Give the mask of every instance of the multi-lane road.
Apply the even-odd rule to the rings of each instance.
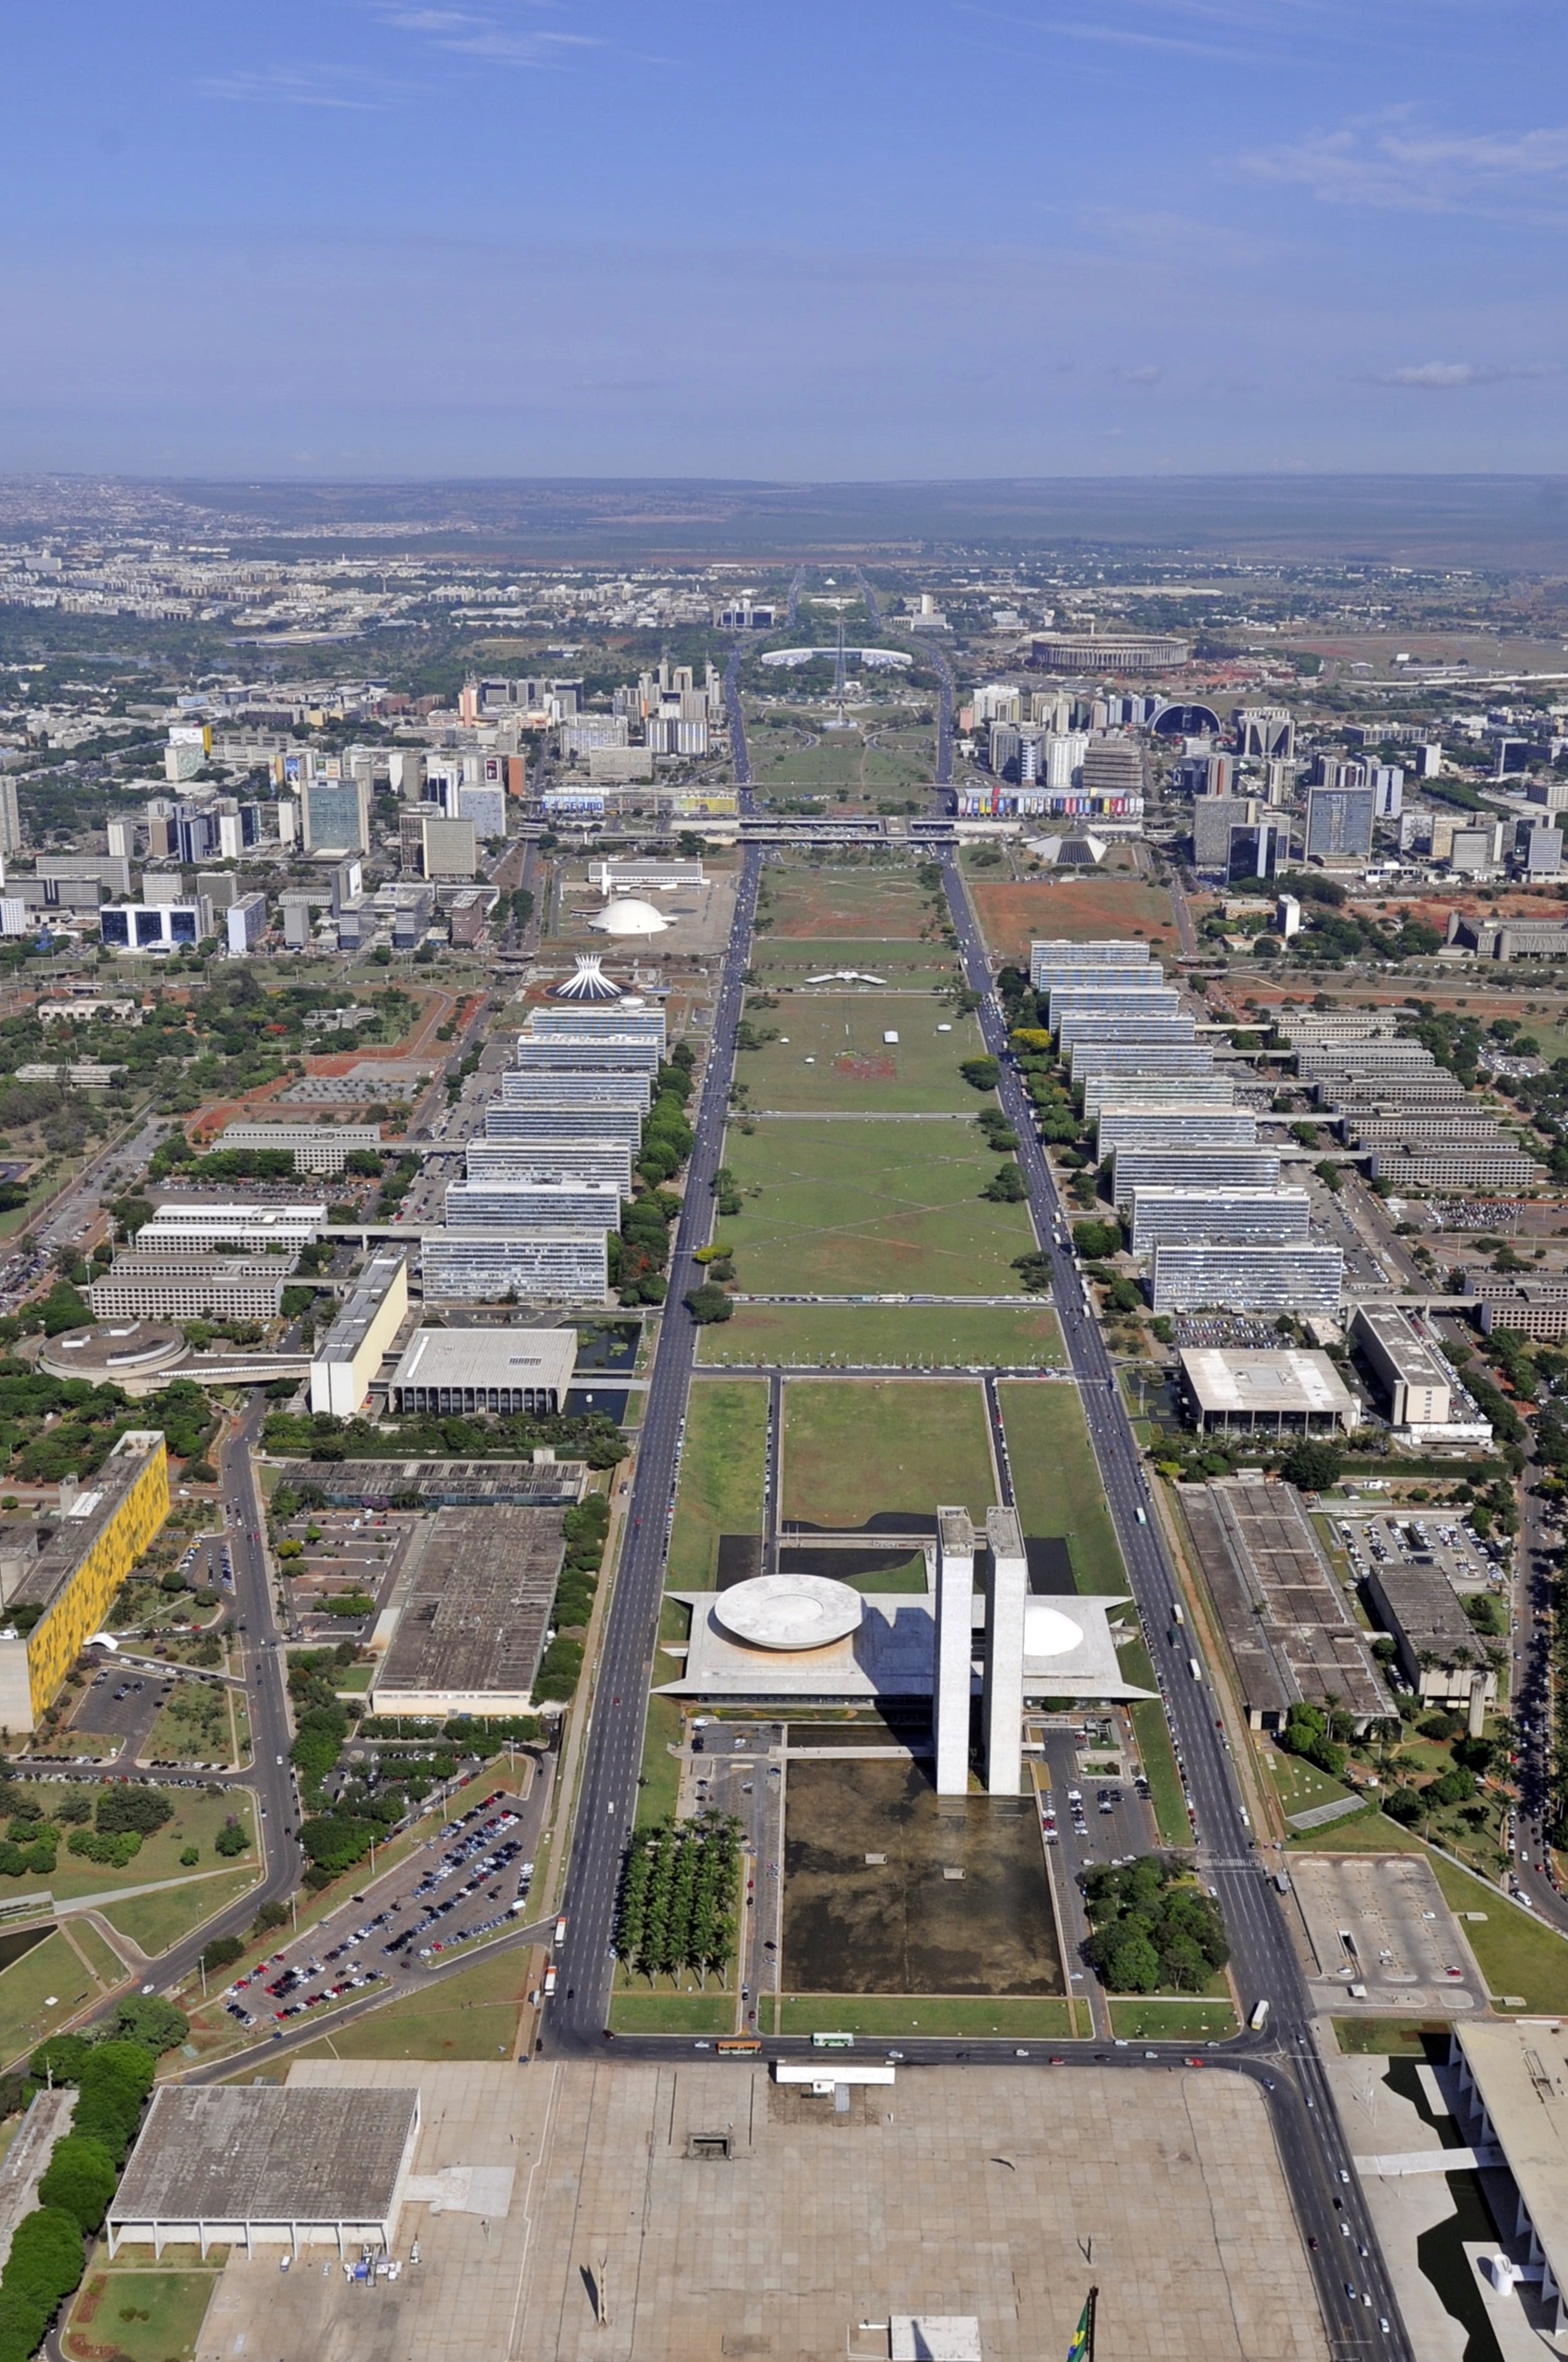
[[[1318,2052],[1304,1977],[1245,1814],[1209,1682],[1189,1675],[1187,1636],[1175,1647],[1165,1638],[1176,1590],[1139,1451],[1110,1361],[1069,1245],[1066,1220],[1021,1078],[1009,1058],[1005,1022],[957,862],[950,855],[945,866],[947,897],[967,984],[984,996],[979,1018],[987,1047],[1002,1065],[999,1096],[1015,1131],[1041,1246],[1051,1259],[1056,1308],[1132,1590],[1148,1633],[1193,1814],[1198,1866],[1223,1907],[1236,1979],[1246,2004],[1266,1998],[1270,2004],[1269,2048],[1278,2070],[1263,2074],[1299,2222],[1314,2250],[1320,2298],[1331,2336],[1349,2348],[1366,2339],[1368,2314],[1391,2324],[1377,2345],[1390,2354],[1410,2353]],[[1343,2249],[1358,2250],[1354,2272],[1342,2269]],[[1342,2214],[1352,2225],[1351,2242],[1339,2233]],[[1346,2279],[1359,2290],[1353,2301],[1345,2292]]]
[[[660,1610],[697,1330],[680,1301],[701,1279],[693,1254],[706,1242],[712,1221],[712,1179],[720,1165],[760,867],[761,853],[754,847],[744,855],[732,935],[694,1128],[696,1133],[669,1275],[668,1308],[661,1323],[620,1562],[591,1693],[582,1705],[590,1723],[564,1904],[569,1922],[547,2034],[555,2044],[602,2040],[613,1964],[611,1954],[621,1868],[635,1814],[648,1689]]]
[[[1187,1651],[1165,1641],[1174,1582],[1117,1380],[1066,1240],[1066,1223],[1019,1076],[1008,1061],[1005,1022],[959,871],[950,858],[945,883],[967,983],[983,997],[980,1021],[988,1047],[1002,1061],[1000,1099],[1016,1130],[1040,1243],[1052,1263],[1058,1315],[1132,1585],[1155,1651],[1176,1752],[1191,1805],[1198,1871],[1221,1901],[1242,2000],[1270,2002],[1268,2030],[1196,2055],[1198,2063],[1247,2074],[1268,2104],[1333,2352],[1412,2356],[1317,2047],[1305,1981],[1264,1857],[1257,1852],[1208,1680],[1191,1680]],[[697,1275],[692,1257],[711,1226],[711,1180],[720,1162],[761,854],[747,851],[696,1126],[697,1137],[670,1276],[671,1310],[661,1324],[622,1558],[586,1712],[590,1721],[563,1905],[569,1924],[541,2040],[548,2049],[602,2052],[613,1972],[613,1942],[619,1881],[632,1824],[697,1332],[675,1308]],[[1185,2046],[1004,2045],[906,2040],[907,2062],[1109,2067],[1141,2072],[1167,2070],[1186,2055]],[[669,2038],[621,2038],[621,2055],[667,2056]],[[801,2040],[768,2038],[765,2053],[797,2051]]]

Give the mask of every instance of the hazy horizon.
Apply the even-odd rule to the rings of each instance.
[[[715,478],[800,481],[1552,470],[1566,459],[1561,417],[1568,332],[1556,294],[1568,206],[1563,22],[1525,1],[1110,0],[1083,14],[947,0],[736,13],[707,0],[276,0],[262,13],[168,0],[116,14],[79,0],[20,0],[9,14],[3,179],[10,233],[0,284],[9,332],[0,371],[0,468],[178,477]]]

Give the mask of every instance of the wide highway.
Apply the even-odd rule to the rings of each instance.
[[[602,2045],[613,1968],[611,1953],[622,1861],[635,1820],[646,1710],[698,1330],[681,1300],[702,1278],[693,1255],[708,1240],[712,1220],[712,1179],[721,1162],[762,855],[755,846],[744,855],[734,924],[694,1129],[696,1132],[643,1424],[625,1533],[588,1712],[591,1718],[563,1905],[569,1926],[558,1960],[558,1991],[545,2015],[547,2044],[586,2040]]]
[[[1374,2332],[1378,2351],[1411,2355],[1315,2042],[1306,1984],[1240,1795],[1209,1679],[1194,1680],[1189,1672],[1190,1627],[1171,1642],[1171,1603],[1180,1597],[1151,1503],[1143,1462],[1105,1344],[1071,1250],[1066,1221],[1021,1077],[1009,1057],[1005,1021],[957,861],[950,854],[944,863],[947,898],[968,986],[984,996],[979,1017],[987,1049],[1001,1062],[999,1098],[1015,1131],[1041,1246],[1052,1264],[1055,1301],[1129,1577],[1155,1663],[1193,1816],[1198,1869],[1222,1903],[1233,1970],[1245,2009],[1264,1997],[1270,2002],[1269,2046],[1279,2060],[1275,2092],[1276,2132],[1303,2234],[1320,2243],[1311,2257],[1330,2335],[1349,2348],[1366,2340],[1368,2315],[1391,2323],[1387,2335]]]

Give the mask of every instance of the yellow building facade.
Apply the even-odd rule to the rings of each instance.
[[[160,1430],[141,1430],[126,1433],[91,1483],[65,1507],[61,1525],[14,1595],[12,1608],[40,1602],[44,1610],[29,1631],[0,1633],[0,1717],[12,1731],[35,1726],[54,1699],[86,1640],[102,1628],[117,1591],[167,1520],[171,1505],[167,1445]]]

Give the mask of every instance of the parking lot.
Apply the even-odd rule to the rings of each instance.
[[[1039,1801],[1042,1832],[1047,1846],[1059,1848],[1064,1860],[1056,1865],[1071,1882],[1086,1868],[1133,1859],[1155,1849],[1159,1839],[1146,1781],[1130,1771],[1116,1720],[1107,1716],[1100,1724],[1080,1726],[1080,1730],[1043,1727]],[[1125,1767],[1118,1772],[1084,1770],[1085,1762],[1097,1766],[1116,1762]]]
[[[1312,1992],[1320,2007],[1338,2014],[1394,2012],[1404,2016],[1486,2008],[1487,1985],[1428,1861],[1408,1855],[1325,1857],[1301,1853],[1290,1858],[1289,1876],[1315,1960]],[[1510,1907],[1499,1898],[1498,1911]]]
[[[365,1991],[392,1984],[460,1952],[510,1923],[524,1924],[533,1876],[536,1815],[515,1791],[499,1788],[483,1792],[458,1816],[430,1829],[428,1839],[390,1874],[367,1884],[308,1933],[290,1939],[251,1972],[214,1998],[239,2029],[255,2038]]]
[[[420,1521],[417,1514],[403,1511],[362,1512],[322,1507],[302,1510],[280,1529],[281,1541],[299,1543],[299,1553],[280,1549],[280,1567],[287,1579],[293,1627],[313,1639],[356,1638],[388,1595],[409,1537]],[[367,1595],[374,1606],[359,1617],[331,1614],[329,1601]]]
[[[1440,1568],[1459,1594],[1473,1595],[1488,1588],[1499,1588],[1504,1579],[1498,1560],[1465,1526],[1440,1508],[1400,1516],[1377,1512],[1363,1518],[1341,1516],[1336,1521],[1340,1538],[1358,1576],[1378,1564],[1390,1563]],[[1507,1545],[1499,1542],[1497,1551],[1506,1559]]]

